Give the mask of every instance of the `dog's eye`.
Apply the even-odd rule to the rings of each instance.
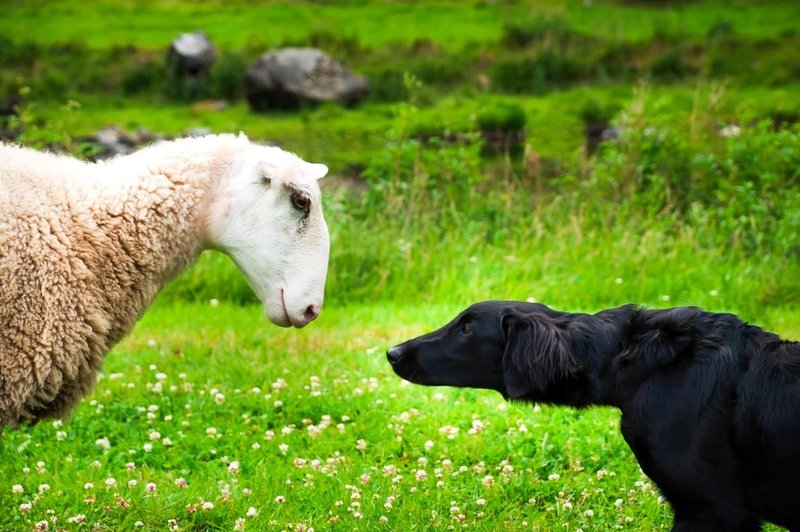
[[[464,323],[461,330],[462,334],[466,335],[470,335],[472,332],[472,328],[470,324],[468,323]]]

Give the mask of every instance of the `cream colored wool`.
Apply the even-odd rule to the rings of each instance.
[[[38,421],[42,418],[64,416],[92,387],[106,352],[129,331],[161,288],[171,279],[195,261],[208,244],[209,202],[221,177],[239,162],[237,157],[253,146],[244,136],[222,135],[168,142],[146,148],[131,155],[93,164],[14,146],[0,145],[0,429]]]

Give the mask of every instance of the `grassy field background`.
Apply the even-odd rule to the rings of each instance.
[[[91,155],[86,137],[108,124],[130,132],[143,127],[172,137],[201,126],[216,132],[243,131],[256,140],[273,141],[366,186],[364,194],[328,187],[324,202],[333,242],[325,308],[320,318],[300,332],[269,326],[246,283],[227,257],[210,251],[168,287],[129,336],[109,354],[100,382],[71,419],[3,433],[0,440],[0,529],[201,530],[430,530],[466,528],[524,530],[650,530],[670,527],[671,510],[641,471],[618,432],[618,412],[506,404],[493,392],[412,386],[394,376],[383,355],[389,346],[440,326],[471,302],[486,299],[533,299],[561,310],[590,312],[631,302],[653,307],[689,305],[733,313],[786,337],[800,341],[800,40],[798,3],[753,1],[639,2],[632,1],[402,2],[168,2],[13,1],[4,5],[0,25],[0,96],[18,96],[19,117],[6,122],[22,144]],[[286,44],[320,46],[371,79],[372,95],[354,109],[328,105],[291,112],[251,113],[242,95],[242,71],[260,52]],[[200,28],[221,50],[206,88],[195,94],[175,91],[166,80],[163,57],[173,36]],[[513,150],[487,150],[485,123],[502,130],[522,120],[522,144]],[[617,127],[621,137],[588,154],[583,129],[594,119]]]

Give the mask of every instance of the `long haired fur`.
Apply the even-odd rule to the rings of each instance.
[[[647,310],[631,305],[589,314],[558,312],[539,304],[497,301],[474,304],[441,329],[391,348],[386,354],[397,375],[420,384],[463,386],[493,389],[513,400],[574,406],[607,405],[621,409],[621,431],[645,473],[654,481],[671,504],[675,515],[674,530],[713,530],[756,531],[766,521],[800,531],[800,514],[797,510],[797,486],[800,482],[800,343],[783,341],[778,336],[746,323],[731,314],[709,313],[696,308]]]

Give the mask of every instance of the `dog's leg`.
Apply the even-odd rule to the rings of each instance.
[[[700,514],[680,516],[676,514],[671,532],[711,532],[716,531],[723,532],[757,532],[761,530],[761,521],[757,518],[750,516],[746,516],[742,517],[729,515],[722,516],[714,512],[705,512]]]

